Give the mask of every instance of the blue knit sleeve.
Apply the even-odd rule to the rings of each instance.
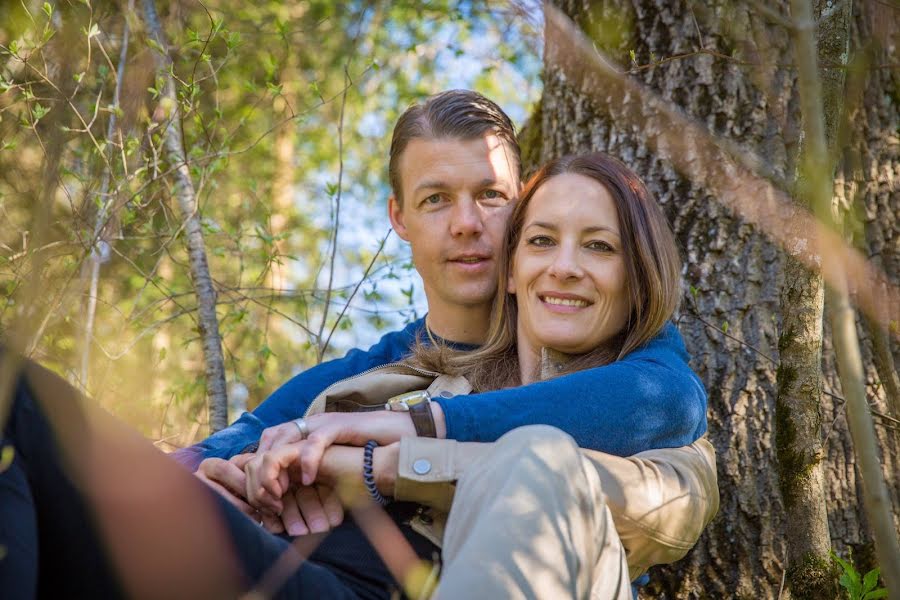
[[[677,447],[689,444],[706,432],[706,392],[700,380],[688,365],[688,358],[680,333],[670,322],[661,333],[644,347],[609,365],[579,372],[526,386],[472,395],[438,399],[446,419],[447,437],[461,441],[492,442],[510,430],[524,425],[545,424],[556,427],[572,435],[579,446],[626,457],[653,448]]]
[[[245,448],[259,439],[264,429],[302,416],[315,397],[331,384],[378,366],[398,361],[408,354],[417,334],[423,327],[424,319],[419,319],[401,330],[387,333],[374,345],[367,350],[353,349],[341,358],[319,364],[295,376],[274,392],[251,413],[245,413],[231,425],[193,446],[175,451],[170,456],[194,471],[203,459],[212,457],[229,458],[239,453]]]

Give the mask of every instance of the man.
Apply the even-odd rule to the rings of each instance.
[[[247,512],[254,512],[242,501],[244,458],[236,456],[260,439],[264,449],[300,439],[300,429],[289,421],[303,415],[312,399],[331,384],[374,367],[402,359],[417,336],[441,338],[463,345],[476,345],[484,339],[496,286],[496,261],[510,209],[520,187],[520,153],[511,121],[495,104],[473,92],[453,91],[437,95],[405,112],[394,131],[389,170],[393,194],[389,201],[389,217],[399,236],[411,244],[414,262],[423,280],[429,307],[428,316],[386,336],[368,351],[353,350],[344,358],[319,365],[293,378],[254,411],[195,447],[176,453],[178,460],[198,469],[198,476]],[[656,359],[641,364],[642,379],[654,384],[640,386],[605,376],[602,369],[576,374],[599,400],[611,398],[609,418],[597,423],[595,446],[625,457],[650,447],[684,446],[695,440],[705,430],[705,418],[694,418],[690,423],[674,421],[663,426],[622,428],[615,413],[643,405],[651,412],[656,406],[680,403],[678,414],[705,416],[705,392],[689,367],[680,336],[671,324],[650,346]],[[442,398],[433,403],[436,425],[446,437],[462,441],[496,440],[501,432],[492,431],[491,410],[506,410],[512,404],[528,405],[530,396],[550,393],[564,397],[571,382],[550,380],[538,392],[531,386],[476,395]],[[291,535],[324,530],[336,523],[333,498],[325,489],[301,488],[285,507],[285,525]],[[400,464],[401,476],[410,469]],[[709,464],[687,468],[709,469]]]

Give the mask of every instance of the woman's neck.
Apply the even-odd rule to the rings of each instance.
[[[529,344],[520,342],[517,347],[519,360],[521,384],[526,385],[554,377],[563,371],[566,365],[573,357],[555,349],[545,347],[538,349],[533,348]]]

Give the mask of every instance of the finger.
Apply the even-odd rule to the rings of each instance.
[[[267,455],[255,458],[246,464],[245,470],[246,478],[245,490],[248,503],[257,508],[264,509],[276,514],[281,512],[282,507],[280,501],[276,502],[281,495],[274,496],[267,491],[260,481],[263,477],[264,463]]]
[[[288,488],[287,475],[281,467],[275,452],[269,452],[263,456],[262,465],[259,474],[258,484],[274,498],[279,498],[285,494]]]
[[[320,462],[327,447],[331,445],[331,440],[324,434],[311,436],[300,450],[299,460],[302,471],[302,485],[309,486],[315,482]]]
[[[242,497],[245,492],[246,485],[244,472],[233,464],[225,460],[216,458],[206,460],[201,464],[202,470],[197,472],[201,474],[208,480],[215,482],[231,491],[234,496]]]
[[[233,494],[229,490],[217,483],[208,479],[202,478],[206,484],[242,512],[251,518],[255,518],[257,511],[252,507],[237,496]]]
[[[301,514],[301,511],[294,493],[290,491],[282,498],[284,509],[281,515],[281,520],[287,533],[293,536],[305,535],[309,533],[309,529]]]
[[[335,489],[328,486],[319,485],[318,490],[326,516],[331,527],[335,527],[342,523],[344,518],[344,510],[338,494]]]
[[[239,469],[243,471],[247,463],[255,457],[255,454],[251,452],[240,454],[234,456],[229,459],[229,462]]]
[[[281,519],[277,516],[262,512],[263,513],[259,513],[259,518],[262,522],[262,527],[269,532],[275,534],[279,534],[284,532],[284,527]]]
[[[321,501],[315,487],[301,487],[297,489],[294,495],[301,513],[311,532],[316,533],[328,531],[330,524]]]

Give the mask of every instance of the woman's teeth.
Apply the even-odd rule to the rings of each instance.
[[[587,301],[576,299],[570,299],[558,298],[550,296],[544,296],[540,299],[545,302],[549,304],[578,307],[584,307],[588,305]]]

